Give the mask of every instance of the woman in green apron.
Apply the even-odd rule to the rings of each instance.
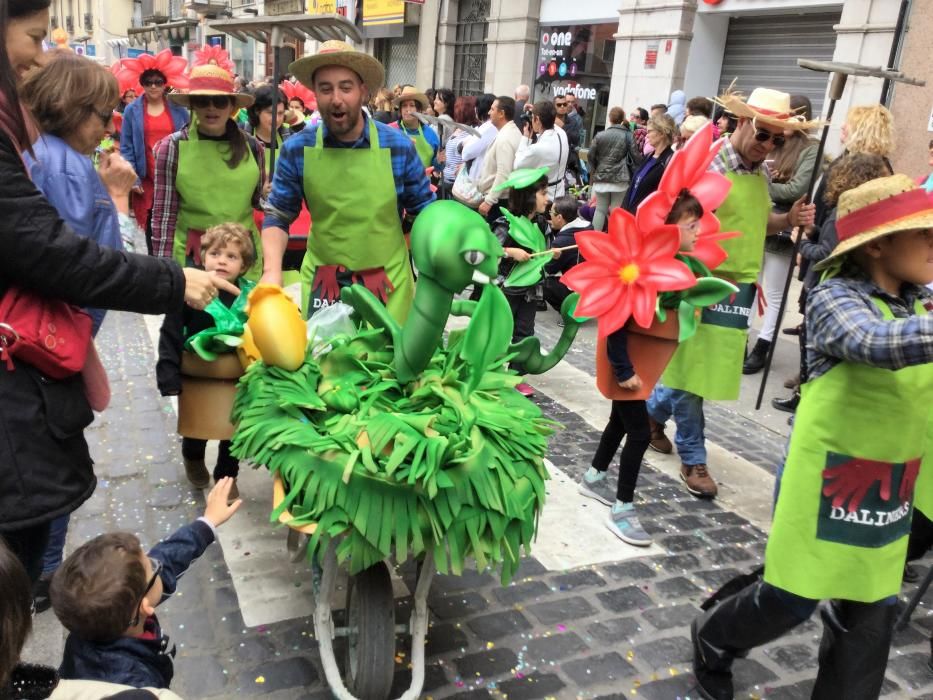
[[[808,301],[810,379],[805,383],[782,475],[765,558],[764,579],[731,596],[693,624],[694,670],[704,698],[733,698],[731,667],[735,658],[777,638],[810,617],[820,600],[833,601],[822,610],[825,628],[813,698],[877,699],[883,682],[903,570],[913,503],[929,499],[930,480],[918,480],[930,412],[933,366],[933,296],[922,286],[933,281],[933,201],[905,175],[872,180],[840,196],[838,207],[838,246],[820,265],[830,278],[814,289]]]
[[[393,103],[400,113],[400,120],[389,125],[399,129],[411,139],[425,168],[433,167],[436,169],[440,168],[437,158],[440,142],[438,135],[432,128],[423,126],[416,115],[419,111],[424,112],[429,105],[428,98],[411,86],[405,88]]]
[[[172,257],[185,266],[200,266],[200,237],[210,226],[232,222],[241,224],[251,232],[257,251],[262,249],[253,216],[254,209],[258,209],[265,182],[265,171],[262,147],[256,139],[240,130],[232,117],[238,108],[252,105],[253,96],[235,93],[231,75],[217,65],[202,65],[192,69],[189,93],[169,95],[169,99],[180,105],[192,108],[194,116],[190,125],[160,142],[155,148],[155,198],[152,218],[154,255]],[[245,276],[252,281],[258,280],[262,270],[261,255]]]

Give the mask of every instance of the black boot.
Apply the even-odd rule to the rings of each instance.
[[[743,366],[743,374],[755,374],[763,369],[766,361],[767,355],[771,345],[771,341],[763,340],[759,338],[752,350],[745,360]]]
[[[745,656],[749,650],[778,638],[807,619],[792,609],[779,597],[779,590],[760,580],[727,599],[693,623],[691,630],[694,656],[693,668],[701,695],[708,700],[731,700],[734,696],[731,667],[735,658]]]
[[[795,412],[800,400],[800,393],[795,391],[792,396],[786,399],[772,399],[771,403],[773,407],[778,410],[791,413]]]
[[[839,698],[850,700],[866,700],[878,698],[883,684],[896,614],[896,605],[871,604],[848,601],[831,601],[820,608],[824,624],[824,632],[819,651],[819,669],[811,700],[828,700]]]

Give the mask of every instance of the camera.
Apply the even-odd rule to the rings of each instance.
[[[528,111],[524,111],[519,115],[519,119],[522,125],[522,131],[526,125],[531,125],[533,120],[533,116],[532,112]]]

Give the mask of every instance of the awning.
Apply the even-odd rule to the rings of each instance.
[[[135,46],[143,46],[157,42],[157,26],[153,24],[151,25],[145,25],[141,27],[136,27],[128,28],[127,31],[129,44]]]
[[[186,18],[154,25],[163,39],[168,42],[188,42],[196,33],[199,20],[194,18]]]
[[[207,20],[210,27],[230,35],[243,42],[249,38],[274,46],[282,46],[286,39],[325,41],[350,39],[358,44],[364,40],[356,26],[346,18],[337,14],[312,15],[304,14],[292,14],[279,16],[263,16],[212,21]]]
[[[109,47],[118,49],[119,48],[127,48],[130,44],[129,38],[121,37],[107,40],[106,43]]]

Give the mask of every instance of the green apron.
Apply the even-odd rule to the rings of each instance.
[[[920,464],[928,424],[929,398],[933,383],[933,365],[919,365],[894,371],[843,361],[821,376],[803,385],[765,556],[765,580],[776,587],[810,599],[839,599],[872,603],[900,592],[912,511],[913,486],[904,476]],[[884,302],[873,299],[887,320],[895,318]],[[917,315],[926,313],[919,301],[915,308]]]
[[[400,223],[390,149],[380,147],[377,129],[373,120],[369,120],[370,148],[323,148],[323,126],[319,133],[314,147],[305,147],[303,177],[305,197],[314,223],[301,269],[302,295],[307,317],[327,304],[318,297],[312,298],[311,291],[316,269],[324,265],[339,265],[353,272],[383,267],[394,289],[388,296],[387,309],[398,322],[405,322],[414,294],[414,285],[408,250]],[[343,287],[350,281],[346,276],[339,281]]]
[[[931,411],[927,426],[925,442],[924,456],[915,491],[914,507],[921,512],[929,519],[933,520],[933,411]]]
[[[429,143],[424,135],[422,126],[419,123],[417,136],[410,134],[407,129],[400,120],[398,123],[401,130],[411,139],[414,144],[419,157],[425,168],[431,167],[435,155],[433,146]]]
[[[256,261],[244,276],[251,281],[258,281],[262,273],[261,242],[253,217],[252,199],[260,177],[260,171],[251,149],[235,169],[230,169],[225,161],[229,156],[230,148],[228,142],[199,139],[196,118],[191,124],[188,140],[180,140],[175,186],[180,198],[173,245],[173,258],[183,266],[192,266],[196,264],[195,256],[187,251],[189,230],[203,231],[215,225],[230,222],[240,223],[251,233],[256,252]]]
[[[679,345],[660,380],[665,386],[686,391],[710,400],[736,400],[739,396],[743,362],[750,316],[755,300],[755,285],[761,265],[771,205],[766,178],[762,173],[743,175],[728,170],[726,176],[732,184],[730,194],[716,212],[723,231],[741,231],[741,236],[719,242],[729,256],[712,274],[739,285],[739,293],[703,311],[695,335]]]

